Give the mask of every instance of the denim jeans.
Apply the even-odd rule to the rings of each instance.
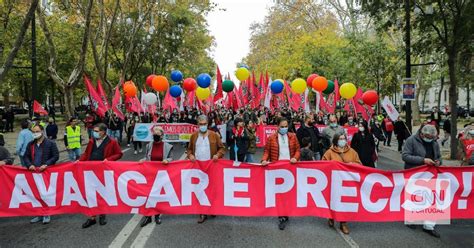
[[[73,149],[69,149],[68,152],[69,160],[71,161],[75,161],[79,159],[81,155],[81,148],[75,148]]]
[[[245,162],[252,163],[254,163],[255,162],[253,156],[253,154],[249,153],[247,153],[245,158]]]

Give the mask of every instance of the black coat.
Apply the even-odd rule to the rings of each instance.
[[[403,121],[396,121],[394,124],[394,132],[397,137],[397,140],[404,140],[408,138],[409,137],[409,133]]]
[[[52,165],[56,163],[59,158],[59,152],[57,146],[55,142],[45,138],[41,144],[40,146],[43,150],[42,155],[41,164],[37,165],[33,165],[37,167],[38,167],[42,165]],[[31,166],[34,160],[33,153],[34,145],[36,145],[34,140],[28,144],[24,157],[25,165],[27,167]]]
[[[236,145],[238,149],[237,154],[241,155],[246,154],[249,146],[249,139],[247,131],[246,132],[245,128],[242,136],[234,136],[234,135],[231,131],[231,135],[229,141],[231,142],[229,143],[230,149],[230,153],[231,158],[235,155],[234,146],[235,145]]]
[[[314,153],[318,152],[322,155],[323,155],[321,149],[322,147],[321,142],[321,135],[317,127],[311,126],[313,127],[307,127],[304,123],[296,132],[297,137],[301,148],[302,146],[302,139],[305,137],[310,137],[311,139],[311,149]]]
[[[365,132],[364,136],[360,131],[355,134],[354,135],[351,142],[351,146],[358,154],[361,161],[363,165],[371,167],[375,167],[374,160],[375,150],[376,146],[375,145],[375,141],[371,133]]]

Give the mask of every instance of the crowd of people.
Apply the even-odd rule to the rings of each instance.
[[[133,145],[135,155],[143,152],[144,160],[153,161],[161,161],[167,165],[172,159],[173,145],[164,141],[164,130],[157,126],[153,128],[153,141],[145,144],[134,139],[133,132],[136,124],[156,121],[168,123],[188,123],[198,125],[198,130],[191,135],[186,152],[187,159],[194,161],[217,160],[225,157],[228,152],[229,160],[254,163],[264,166],[276,161],[287,160],[292,163],[299,161],[315,161],[319,160],[336,161],[372,167],[377,167],[379,144],[390,147],[393,133],[398,141],[398,148],[407,169],[427,164],[436,166],[441,164],[440,146],[436,139],[440,139],[443,146],[449,137],[439,138],[440,116],[434,113],[415,134],[411,135],[401,117],[394,122],[385,115],[373,115],[368,121],[359,116],[351,116],[346,113],[329,114],[313,113],[283,109],[270,110],[263,108],[256,110],[245,108],[236,112],[226,109],[216,110],[206,114],[197,109],[169,112],[165,111],[158,113],[158,118],[154,120],[151,115],[127,114],[123,121],[113,113],[102,119],[90,111],[82,121],[87,130],[88,142],[83,153],[81,145],[85,139],[81,134],[80,120],[76,117],[70,118],[64,130],[63,141],[70,161],[115,161],[122,157],[120,146],[124,141],[128,147]],[[33,171],[43,171],[58,161],[59,153],[56,141],[59,130],[54,119],[49,118],[47,123],[38,117],[30,121],[25,119],[21,123],[21,130],[17,138],[16,151],[21,165]],[[257,125],[277,125],[277,132],[267,138],[261,161],[255,161],[256,145],[257,140],[256,129]],[[4,142],[0,139],[0,165],[13,164],[13,158],[6,149],[2,149]],[[425,223],[423,230],[433,236],[439,237],[432,223]],[[280,216],[278,220],[279,229],[284,230],[289,220],[288,216]],[[39,216],[32,219],[31,223],[41,222],[47,224],[51,220],[49,216]],[[87,228],[97,223],[95,215],[88,218],[82,227]],[[221,141],[222,135],[216,126],[226,124],[226,142]],[[358,130],[350,140],[344,127],[354,127]],[[465,130],[465,139],[474,139],[474,127]],[[341,222],[339,228],[343,233],[349,234],[348,223]],[[142,227],[152,222],[152,216],[145,216],[141,223]],[[107,222],[105,214],[98,217],[100,226]],[[208,215],[199,215],[198,224],[207,221]],[[161,224],[161,214],[153,216],[157,224]],[[331,228],[335,225],[334,220],[329,219],[328,224]],[[321,132],[316,125],[325,125]],[[125,132],[126,139],[122,138]]]

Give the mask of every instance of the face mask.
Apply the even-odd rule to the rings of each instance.
[[[208,127],[206,126],[208,125],[201,125],[199,126],[200,132],[204,133],[207,132]]]
[[[288,128],[279,128],[279,133],[282,135],[284,135],[288,133]]]
[[[467,132],[471,135],[474,135],[474,130],[470,130]]]
[[[94,130],[93,135],[94,139],[100,139],[101,136],[100,136],[99,132],[95,132]]]
[[[337,123],[330,123],[330,127],[335,128],[337,127]]]
[[[379,122],[375,122],[375,125],[379,125]]]
[[[161,135],[155,135],[157,134],[153,135],[154,142],[160,142],[162,138]]]
[[[429,123],[433,120],[430,119],[428,119],[427,122]]]
[[[347,142],[346,140],[338,140],[338,146],[341,147],[341,148],[346,146]]]
[[[423,141],[429,143],[431,143],[433,140],[434,139],[424,138],[423,137]]]
[[[191,119],[193,117],[190,115],[188,115],[188,119]]]
[[[365,130],[365,128],[363,127],[359,127],[359,131],[364,132]]]
[[[33,133],[33,137],[34,139],[38,139],[42,137],[43,134],[41,132],[39,133]]]

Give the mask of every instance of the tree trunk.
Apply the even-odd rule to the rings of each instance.
[[[7,90],[5,90],[2,95],[3,95],[3,101],[4,99],[3,105],[4,103],[5,110],[9,108],[10,104],[9,93],[11,93]]]
[[[65,87],[64,89],[64,93],[63,97],[64,99],[65,115],[66,119],[68,119],[73,116],[74,116],[75,111],[75,105],[74,96],[73,94],[74,88],[70,87]]]
[[[444,75],[442,75],[440,79],[440,88],[438,94],[438,101],[437,106],[438,110],[441,110],[440,106],[441,102],[442,90],[443,92],[444,84]]]
[[[457,119],[458,115],[457,110],[457,103],[458,97],[457,90],[456,67],[456,62],[457,52],[454,47],[448,51],[448,63],[450,83],[449,94],[449,100],[451,111],[451,140],[450,144],[451,148],[450,159],[456,159],[458,141],[457,143]]]

